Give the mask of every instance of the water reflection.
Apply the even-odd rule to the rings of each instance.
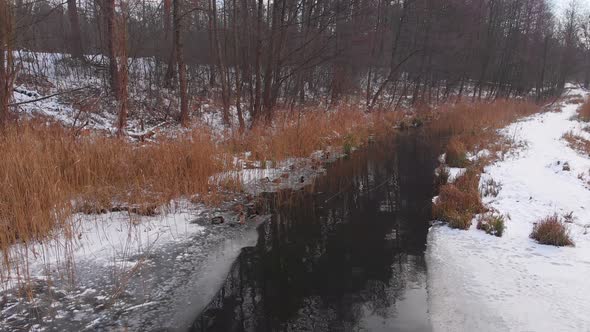
[[[379,144],[355,154],[351,160],[341,161],[330,167],[328,175],[319,180],[308,190],[270,195],[268,200],[273,214],[272,221],[261,226],[257,246],[245,249],[232,269],[225,284],[207,308],[193,324],[193,331],[331,331],[382,330],[429,331],[426,301],[426,274],[423,254],[425,247],[432,183],[432,173],[436,158],[436,149],[419,135],[398,136],[395,143]]]

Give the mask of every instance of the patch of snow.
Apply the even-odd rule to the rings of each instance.
[[[483,149],[477,152],[478,153],[473,154],[470,152],[467,153],[467,159],[470,161],[476,161],[481,158],[486,158],[490,156],[491,154],[491,152],[487,149]]]
[[[500,132],[527,144],[518,154],[513,154],[485,169],[486,176],[503,184],[498,197],[485,197],[483,202],[500,213],[508,216],[503,237],[498,238],[477,230],[474,223],[468,231],[455,230],[441,225],[432,226],[428,236],[427,262],[428,268],[429,310],[433,329],[439,331],[590,331],[590,284],[587,279],[590,274],[590,235],[587,231],[590,226],[590,192],[577,177],[578,172],[590,169],[590,159],[569,148],[562,135],[580,125],[572,119],[578,105],[563,105],[561,112],[552,112],[536,115],[509,126]],[[554,247],[540,244],[529,238],[534,223],[541,218],[557,213],[563,215],[571,212],[575,215],[575,222],[567,224],[576,247]],[[570,172],[562,168],[565,161],[570,165]],[[575,91],[585,96],[586,91]]]
[[[467,168],[448,167],[447,166],[447,170],[449,174],[448,182],[451,183],[452,183],[466,172]]]
[[[62,234],[54,239],[28,246],[20,245],[13,246],[12,250],[17,253],[17,258],[26,261],[32,278],[44,278],[49,270],[55,269],[70,259],[75,262],[91,261],[95,264],[106,266],[116,265],[120,268],[132,267],[136,264],[135,260],[136,256],[145,254],[157,247],[184,240],[202,231],[205,227],[190,222],[198,216],[201,210],[193,206],[188,202],[179,201],[170,205],[176,207],[168,213],[151,217],[134,215],[126,212],[114,212],[97,215],[78,214],[74,216],[72,229],[75,235],[75,239],[69,240]],[[0,292],[15,287],[17,273],[11,273],[12,277],[0,285]]]

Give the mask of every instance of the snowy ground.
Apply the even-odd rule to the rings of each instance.
[[[427,255],[429,299],[429,310],[434,331],[590,331],[590,235],[590,190],[580,174],[590,171],[590,158],[572,150],[561,137],[570,130],[580,134],[582,125],[573,118],[579,104],[561,104],[561,111],[536,115],[509,126],[501,131],[505,136],[525,142],[526,146],[505,159],[487,167],[481,179],[482,183],[491,178],[502,184],[498,197],[484,197],[484,203],[509,217],[503,237],[498,238],[477,230],[474,223],[468,231],[454,230],[442,225],[434,225],[429,232]],[[574,221],[567,224],[576,247],[556,247],[538,244],[529,237],[535,221],[555,213],[563,215],[573,212]],[[587,95],[585,91],[575,90],[569,93]],[[563,163],[569,163],[570,171],[564,170]]]

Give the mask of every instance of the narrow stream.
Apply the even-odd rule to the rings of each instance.
[[[327,175],[317,180],[313,187],[305,190],[269,194],[268,202],[273,218],[259,228],[259,239],[255,247],[245,248],[233,266],[225,283],[212,301],[193,323],[191,331],[354,331],[358,330],[385,331],[429,331],[430,326],[427,310],[426,271],[424,256],[432,196],[433,170],[436,165],[437,149],[422,134],[406,133],[396,137],[395,141],[374,144],[353,154],[352,159],[339,161],[329,167]]]

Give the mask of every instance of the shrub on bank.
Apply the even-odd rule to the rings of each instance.
[[[433,215],[436,219],[447,222],[451,228],[468,229],[471,224],[472,217],[483,208],[479,194],[477,190],[465,190],[455,184],[447,184],[442,186],[436,203],[433,207]]]
[[[573,246],[574,244],[570,237],[569,232],[566,227],[561,221],[557,214],[554,214],[539,221],[535,224],[530,235],[531,238],[537,240],[539,243],[544,244],[558,246]]]
[[[435,176],[434,182],[435,188],[438,193],[438,189],[442,186],[445,185],[449,182],[450,174],[450,173],[447,167],[442,166],[437,169]]]
[[[454,137],[449,142],[446,149],[446,162],[449,166],[454,167],[466,167],[468,164],[467,154],[467,150],[465,146],[459,139]]]
[[[590,100],[587,100],[578,110],[578,112],[580,120],[587,122],[590,122]]]
[[[502,236],[505,228],[505,219],[503,215],[499,215],[491,213],[487,213],[479,216],[477,225],[477,229],[484,231],[488,234],[500,237]]]

